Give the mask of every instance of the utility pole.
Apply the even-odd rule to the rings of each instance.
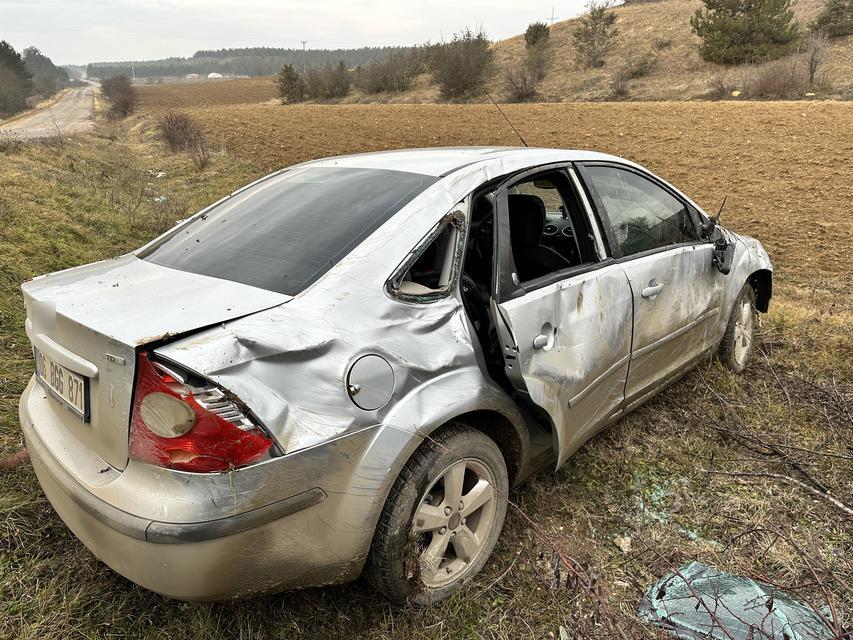
[[[133,63],[131,61],[132,76],[132,80],[135,81],[135,71]]]
[[[551,19],[550,25],[553,26],[555,18],[555,4],[552,4],[552,8]]]
[[[301,41],[303,48],[303,75],[305,74],[307,66],[307,54],[306,50],[307,40],[301,40]]]

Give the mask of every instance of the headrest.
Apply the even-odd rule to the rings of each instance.
[[[538,196],[526,194],[509,194],[508,199],[511,240],[514,249],[531,248],[540,244],[546,219],[546,211],[544,203]]]

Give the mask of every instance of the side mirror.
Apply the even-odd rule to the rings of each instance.
[[[706,239],[714,244],[712,260],[712,265],[724,275],[728,275],[730,271],[734,255],[734,245],[729,242],[719,226],[719,216],[709,218],[707,223],[703,224],[701,228],[702,236]]]
[[[712,265],[724,275],[728,275],[731,269],[734,255],[734,245],[726,240],[722,233],[714,242],[714,247],[712,259]]]

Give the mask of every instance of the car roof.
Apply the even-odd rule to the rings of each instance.
[[[530,166],[555,162],[606,160],[627,161],[614,156],[593,151],[516,147],[483,147],[456,147],[405,149],[358,154],[326,158],[310,162],[302,166],[329,166],[396,170],[441,177],[453,172],[463,167],[482,162],[499,162],[509,159],[516,161],[528,158]]]

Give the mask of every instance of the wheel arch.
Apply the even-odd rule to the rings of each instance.
[[[772,272],[768,269],[760,269],[753,272],[747,279],[755,292],[756,296],[756,309],[761,312],[765,313],[769,311],[769,306],[772,295]]]
[[[505,462],[511,487],[517,483],[521,471],[525,466],[525,457],[529,451],[529,439],[526,434],[522,435],[519,428],[500,412],[489,409],[480,409],[460,414],[437,428],[436,432],[453,423],[460,423],[480,431],[493,440],[500,450]]]

